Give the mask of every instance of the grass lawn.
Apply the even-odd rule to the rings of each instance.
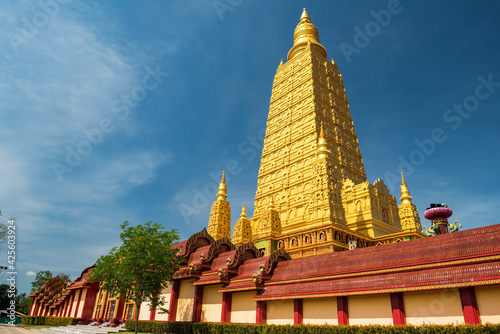
[[[48,325],[39,325],[21,324],[16,325],[16,326],[24,328],[29,330],[30,329],[34,329],[49,328],[54,326]]]

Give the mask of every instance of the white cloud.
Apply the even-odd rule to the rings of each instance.
[[[27,273],[26,271],[26,276],[36,276],[36,273],[32,271],[28,271]]]

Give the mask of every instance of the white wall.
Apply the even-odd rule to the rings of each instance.
[[[278,300],[276,301],[267,301],[267,324],[294,324],[294,300]]]
[[[306,324],[322,325],[326,324],[331,325],[338,325],[337,310],[337,302],[336,298],[312,298],[308,299],[303,299],[303,323]]]
[[[218,289],[222,287],[222,283],[218,285],[210,285],[204,286],[203,295],[203,299],[201,315],[201,322],[221,322],[222,302],[222,295],[224,294],[218,292]]]
[[[403,293],[403,295],[407,324],[411,325],[432,324],[464,324],[464,319],[461,306],[460,296],[458,289],[446,289],[444,290],[438,290],[417,292]]]
[[[191,321],[193,313],[194,299],[195,287],[191,285],[194,280],[182,280],[180,284],[178,301],[177,310],[176,321]]]
[[[348,309],[349,325],[368,325],[372,324],[383,325],[393,325],[391,301],[390,300],[390,294],[384,294],[380,295],[354,296],[348,296]]]
[[[495,286],[475,287],[476,298],[478,306],[479,313],[482,324],[491,323],[496,324],[500,323],[500,285]]]
[[[250,292],[236,292],[232,293],[231,318],[231,322],[236,323],[256,323],[256,303],[253,299],[256,293],[254,290]]]

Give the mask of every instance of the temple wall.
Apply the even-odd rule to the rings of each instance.
[[[224,285],[220,284],[218,285],[210,285],[204,286],[203,295],[203,299],[201,315],[201,322],[221,322],[222,300],[222,295],[224,294],[218,292],[218,289]]]
[[[500,323],[500,286],[495,286],[475,287],[476,298],[480,317],[482,324],[491,323]]]
[[[149,308],[150,304],[146,302],[142,302],[140,306],[139,313],[139,318],[137,318],[141,321],[148,321],[150,318],[150,310]]]
[[[306,324],[322,325],[326,324],[331,325],[338,325],[337,310],[337,302],[336,298],[314,298],[312,299],[303,299],[303,323]]]
[[[231,317],[231,322],[236,323],[256,323],[256,302],[254,302],[253,298],[256,292],[252,291],[250,292],[237,292],[232,294]]]
[[[163,306],[163,308],[168,310],[170,306],[171,286],[170,284],[168,287],[163,290],[161,294],[165,303]],[[168,313],[160,313],[160,310],[156,310],[155,317],[155,321],[167,321],[168,319]]]
[[[348,305],[349,325],[368,325],[372,324],[383,325],[393,325],[391,301],[390,300],[390,294],[384,294],[380,295],[356,296],[348,296]]]
[[[182,280],[180,284],[179,295],[177,309],[176,321],[192,321],[193,310],[194,302],[195,288],[192,284],[194,280]]]
[[[418,292],[403,293],[404,303],[406,315],[406,323],[410,325],[433,324],[463,324],[464,320],[459,293],[458,289],[445,289],[443,290],[422,291]]]
[[[83,309],[87,292],[88,289],[81,289],[80,291],[81,297],[77,298],[81,301],[78,302],[78,308],[76,313],[76,317],[82,317]]]
[[[294,300],[278,300],[276,301],[267,301],[267,324],[294,324]]]

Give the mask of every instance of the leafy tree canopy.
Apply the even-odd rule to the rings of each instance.
[[[10,300],[9,295],[11,293],[9,289],[10,289],[10,285],[8,284],[4,284],[0,285],[0,309],[3,310],[7,309],[8,308],[10,304]],[[14,293],[18,293],[16,289]]]
[[[54,277],[51,271],[45,270],[47,271],[39,271],[36,275],[34,281],[33,280],[31,284],[32,286],[31,293],[32,293],[40,289],[47,282]],[[64,283],[69,283],[71,282],[70,275],[62,273],[59,274],[55,276],[59,277]]]
[[[136,334],[139,306],[144,302],[149,302],[152,309],[159,309],[165,311],[162,307],[165,303],[160,293],[172,282],[172,276],[180,264],[180,260],[176,255],[178,250],[172,248],[172,244],[178,241],[178,233],[175,229],[164,231],[162,225],[150,222],[133,227],[127,221],[121,225],[122,231],[120,238],[122,243],[121,247],[114,247],[108,255],[102,256],[96,261],[96,267],[90,272],[90,278],[103,282],[101,288],[107,291],[113,296],[121,296],[134,301],[136,306]]]
[[[39,271],[36,275],[34,281],[33,280],[31,284],[32,286],[31,293],[32,293],[40,289],[47,282],[51,279],[53,278],[53,274],[49,271]]]
[[[8,230],[7,225],[4,221],[0,220],[0,245],[4,242],[5,242],[7,236]],[[1,210],[0,212],[0,216],[2,216]]]

